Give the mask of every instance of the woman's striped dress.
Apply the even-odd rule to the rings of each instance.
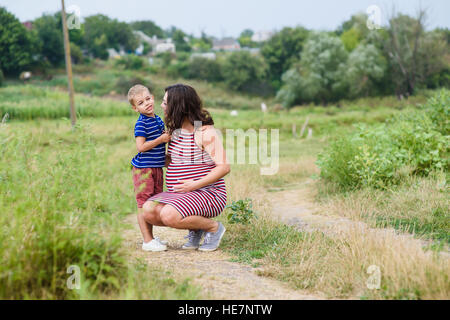
[[[148,200],[155,201],[172,205],[180,212],[183,217],[194,215],[198,215],[210,218],[218,216],[224,209],[226,205],[227,195],[224,179],[222,178],[212,184],[187,193],[176,193],[173,189],[180,181],[193,179],[198,180],[207,175],[216,166],[214,162],[207,153],[197,146],[194,139],[194,134],[183,130],[179,130],[179,134],[173,134],[168,147],[168,153],[171,157],[171,161],[167,169],[166,176],[166,185],[169,192],[164,192],[154,196]]]

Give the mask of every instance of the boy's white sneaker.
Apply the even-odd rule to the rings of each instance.
[[[145,243],[145,241],[142,245],[142,249],[145,251],[151,251],[155,252],[160,251],[165,251],[167,250],[167,246],[155,239],[152,240],[152,241]]]

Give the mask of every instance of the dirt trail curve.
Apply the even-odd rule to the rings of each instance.
[[[303,300],[326,299],[324,295],[314,294],[304,291],[292,289],[282,282],[257,275],[257,269],[247,265],[230,261],[232,257],[220,249],[213,252],[186,251],[181,249],[182,244],[187,240],[183,237],[188,233],[184,230],[177,230],[169,228],[154,227],[154,235],[169,241],[169,250],[165,252],[145,252],[141,250],[142,239],[135,215],[130,215],[126,218],[126,222],[130,227],[124,235],[130,249],[130,259],[139,258],[143,259],[149,264],[171,272],[174,278],[180,280],[190,278],[192,282],[202,288],[202,294],[205,299],[235,299],[239,300],[250,299],[270,300],[285,299]],[[335,236],[352,228],[359,228],[365,232],[377,233],[377,237],[390,236],[405,238],[410,246],[422,246],[423,242],[406,234],[399,234],[393,229],[375,229],[368,227],[365,223],[355,221],[335,215],[331,212],[325,212],[314,200],[315,194],[314,181],[309,179],[303,183],[292,187],[296,189],[281,190],[271,193],[272,203],[272,213],[274,217],[287,224],[307,232],[319,230],[331,236]]]
[[[151,266],[161,267],[165,270],[170,271],[174,278],[181,280],[189,277],[192,282],[202,288],[202,293],[205,299],[232,299],[243,300],[248,299],[275,300],[279,299],[288,300],[305,300],[326,299],[325,295],[313,294],[299,290],[294,290],[282,282],[257,275],[257,269],[244,264],[230,261],[232,257],[220,249],[213,252],[186,251],[181,249],[182,244],[187,240],[183,238],[187,233],[186,231],[160,227],[154,227],[154,235],[168,241],[169,250],[165,252],[145,252],[141,250],[142,239],[135,215],[129,215],[125,221],[130,227],[124,235],[130,249],[130,259],[138,258],[143,259]],[[339,225],[345,225],[354,223],[347,219],[330,217],[316,214],[319,208],[314,204],[313,191],[310,185],[311,181],[306,181],[292,190],[283,190],[272,194],[272,214],[279,217],[284,223],[295,226],[304,231],[321,230],[325,232],[329,230],[334,233]]]

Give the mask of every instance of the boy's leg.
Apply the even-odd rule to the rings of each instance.
[[[134,186],[138,208],[138,215],[137,217],[139,226],[144,239],[145,243],[149,242],[153,240],[153,226],[144,219],[144,211],[142,207],[146,200],[151,197],[154,193],[155,186],[152,173],[152,168],[145,168],[141,169],[133,168],[133,178]]]
[[[138,222],[141,232],[143,236],[143,241],[146,243],[152,241],[154,237],[153,234],[153,225],[145,221],[143,212],[143,208],[138,208]]]

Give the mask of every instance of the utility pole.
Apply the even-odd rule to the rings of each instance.
[[[62,23],[64,38],[64,44],[65,54],[66,68],[68,79],[68,85],[70,105],[70,115],[71,119],[72,129],[75,129],[76,121],[76,117],[74,97],[74,91],[72,75],[72,69],[70,49],[69,35],[67,25],[65,7],[64,0],[61,0],[62,6]]]

